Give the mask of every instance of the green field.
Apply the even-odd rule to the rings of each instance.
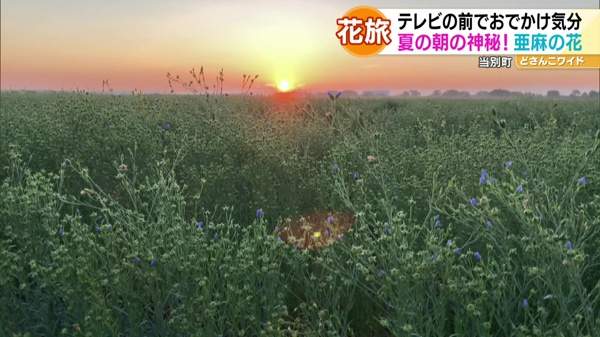
[[[600,336],[600,102],[596,99],[525,98],[498,100],[315,98],[285,105],[272,103],[267,97],[240,97],[3,92],[0,96],[0,336],[222,336],[375,336]],[[354,215],[353,227],[324,248],[309,250],[295,248],[279,238],[279,230],[293,219],[310,213]]]

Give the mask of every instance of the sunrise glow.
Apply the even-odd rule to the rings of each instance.
[[[281,92],[288,92],[291,88],[290,83],[286,80],[281,80],[277,85],[277,89]]]
[[[335,19],[352,7],[351,1],[339,0],[328,2],[294,0],[283,3],[272,0],[230,3],[181,0],[175,3],[150,1],[139,7],[133,2],[113,2],[107,7],[102,1],[69,2],[69,6],[61,6],[51,2],[27,0],[2,0],[1,58],[1,90],[68,90],[83,89],[101,92],[103,80],[110,80],[110,87],[116,92],[129,92],[134,89],[150,92],[168,93],[170,89],[165,78],[167,72],[188,79],[190,69],[203,67],[211,87],[220,70],[224,70],[223,91],[231,93],[242,93],[243,74],[260,74],[252,86],[253,93],[291,92],[301,89],[306,92],[325,92],[331,90],[370,90],[383,89],[396,93],[411,89],[430,92],[436,89],[485,90],[504,88],[515,90],[544,92],[548,89],[571,90],[575,88],[589,90],[598,88],[598,72],[593,70],[521,71],[514,69],[499,71],[481,71],[477,66],[477,57],[451,56],[441,58],[434,56],[396,58],[381,56],[358,58],[344,50],[337,39]],[[408,7],[418,7],[420,3],[414,0],[401,5]],[[471,6],[476,3],[459,2],[456,6]],[[176,88],[180,94],[186,89]]]

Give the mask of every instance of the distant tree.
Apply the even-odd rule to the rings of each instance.
[[[362,94],[363,96],[368,97],[385,97],[389,96],[389,91],[387,90],[370,90],[368,91],[364,91]]]
[[[594,90],[591,90],[588,94],[589,97],[592,98],[598,98],[599,96],[599,92]]]
[[[400,95],[403,97],[408,97],[410,96],[410,92],[409,91],[405,91]]]
[[[445,91],[442,93],[442,96],[449,97],[457,97],[459,95],[459,91],[454,89],[450,89]]]
[[[343,91],[342,92],[342,96],[345,97],[351,97],[358,96],[358,93],[356,91],[350,90],[345,90]]]
[[[578,90],[576,89],[572,91],[570,95],[570,97],[577,97],[581,96],[581,92]]]
[[[441,91],[439,90],[434,90],[432,94],[430,95],[433,96],[441,96]]]
[[[470,96],[469,92],[465,91],[459,91],[455,89],[449,89],[451,90],[446,90],[442,95],[442,96],[452,98],[466,98]]]
[[[415,90],[410,90],[410,96],[414,97],[418,97],[422,95],[421,94],[419,91]]]
[[[549,90],[548,92],[547,90],[547,95],[545,96],[550,97],[560,97],[560,92],[557,90]]]
[[[489,94],[490,96],[495,97],[507,97],[511,96],[511,92],[507,90],[503,89],[495,89],[489,92]]]

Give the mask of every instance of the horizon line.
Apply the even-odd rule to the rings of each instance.
[[[550,92],[558,92],[560,97],[579,97],[584,94],[597,93],[600,91],[592,89],[588,90],[576,88],[564,90],[559,89],[537,90],[533,91],[513,90],[502,88],[498,88],[487,90],[467,90],[452,88],[444,88],[442,89],[427,90],[411,89],[400,90],[390,89],[366,89],[360,90],[348,89],[321,91],[311,91],[297,90],[286,92],[280,92],[276,91],[268,92],[254,92],[249,94],[241,91],[224,92],[224,94],[218,94],[210,93],[209,96],[271,96],[279,94],[300,93],[308,96],[315,95],[327,95],[330,93],[341,93],[345,96],[370,97],[410,97],[414,98],[421,97],[444,97],[444,93],[448,97],[465,95],[474,96],[492,96],[503,97],[499,93],[505,94],[507,96],[528,96],[528,95],[545,97]],[[206,96],[206,93],[183,92],[155,91],[145,91],[135,88],[132,90],[91,90],[82,88],[64,89],[14,89],[0,89],[1,93],[21,92],[36,93],[73,93],[82,92],[103,95],[126,95],[134,93],[149,95],[168,95],[191,96]],[[577,91],[578,96],[571,96]]]

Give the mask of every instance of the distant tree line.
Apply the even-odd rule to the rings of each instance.
[[[472,94],[468,91],[452,89],[447,90],[434,90],[428,97],[451,98],[497,98],[520,97],[541,97],[558,98],[562,97],[571,98],[599,98],[599,92],[595,90],[591,90],[588,92],[575,89],[568,95],[561,95],[560,90],[548,90],[545,95],[543,94],[528,92],[512,91],[504,89],[496,89],[489,91],[480,91]],[[341,97],[386,97],[393,96],[389,90],[371,90],[359,92],[352,90],[345,90],[341,92]],[[406,90],[396,96],[403,97],[417,97],[426,96],[417,90]]]

